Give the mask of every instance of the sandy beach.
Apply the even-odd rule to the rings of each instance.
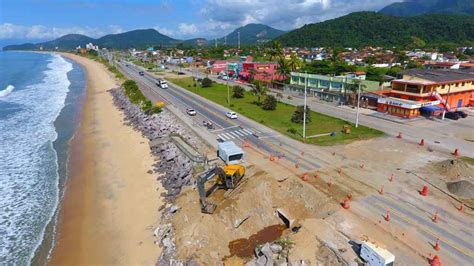
[[[87,93],[82,122],[71,143],[70,164],[70,174],[60,212],[57,241],[50,260],[50,265],[155,265],[161,249],[154,244],[153,229],[158,224],[160,215],[158,208],[162,203],[157,189],[161,186],[148,171],[152,169],[153,159],[150,153],[147,140],[130,127],[123,125],[121,112],[113,105],[112,96],[106,91],[117,86],[117,82],[102,64],[76,55],[62,54],[83,66],[87,74]]]

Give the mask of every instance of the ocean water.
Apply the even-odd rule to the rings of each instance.
[[[56,54],[25,52],[0,52],[0,251],[0,265],[10,264],[21,265],[29,264],[40,246],[45,246],[48,251],[54,244],[54,232],[58,203],[62,195],[62,189],[67,176],[67,147],[77,125],[76,120],[85,85],[83,70],[75,64]]]

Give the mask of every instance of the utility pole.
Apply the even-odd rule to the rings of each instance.
[[[305,74],[305,79],[304,96],[304,105],[303,122],[303,139],[307,138],[306,137],[306,114],[307,106],[306,108],[307,102],[307,91],[308,75],[306,71]]]
[[[238,48],[240,51],[240,30],[238,33]]]
[[[227,90],[227,101],[229,105],[230,103],[230,91],[228,83],[228,75],[227,78],[226,82]]]
[[[357,128],[359,123],[360,105],[360,95],[361,85],[359,82],[358,86],[357,101],[356,118],[355,127]]]
[[[215,38],[215,48],[217,48],[217,38]]]
[[[445,118],[446,111],[449,99],[451,87],[451,84],[449,84],[447,96],[444,106],[444,109],[442,115],[442,120],[446,119]]]

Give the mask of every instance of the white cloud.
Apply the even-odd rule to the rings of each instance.
[[[195,35],[197,32],[198,34],[198,29],[196,25],[194,24],[192,24],[180,23],[178,27],[180,35]]]
[[[82,34],[91,37],[100,37],[106,34],[117,33],[123,32],[123,30],[120,26],[116,25],[111,25],[107,27],[103,28],[83,27],[49,27],[42,25],[34,25],[30,26],[20,25],[8,23],[2,23],[0,26],[0,39],[29,39],[33,40],[38,39],[53,39],[68,34]]]

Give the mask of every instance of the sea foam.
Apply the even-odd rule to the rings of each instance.
[[[27,86],[1,100],[22,106],[21,110],[0,123],[0,130],[1,134],[0,149],[1,158],[0,171],[0,265],[29,265],[34,252],[41,242],[46,226],[51,219],[58,204],[58,172],[57,155],[53,147],[53,143],[57,136],[54,122],[64,106],[70,83],[66,74],[73,69],[71,64],[58,55],[52,54],[43,77],[40,83]]]
[[[12,85],[8,85],[5,89],[0,91],[0,98],[3,97],[5,97],[12,93],[15,87]]]

